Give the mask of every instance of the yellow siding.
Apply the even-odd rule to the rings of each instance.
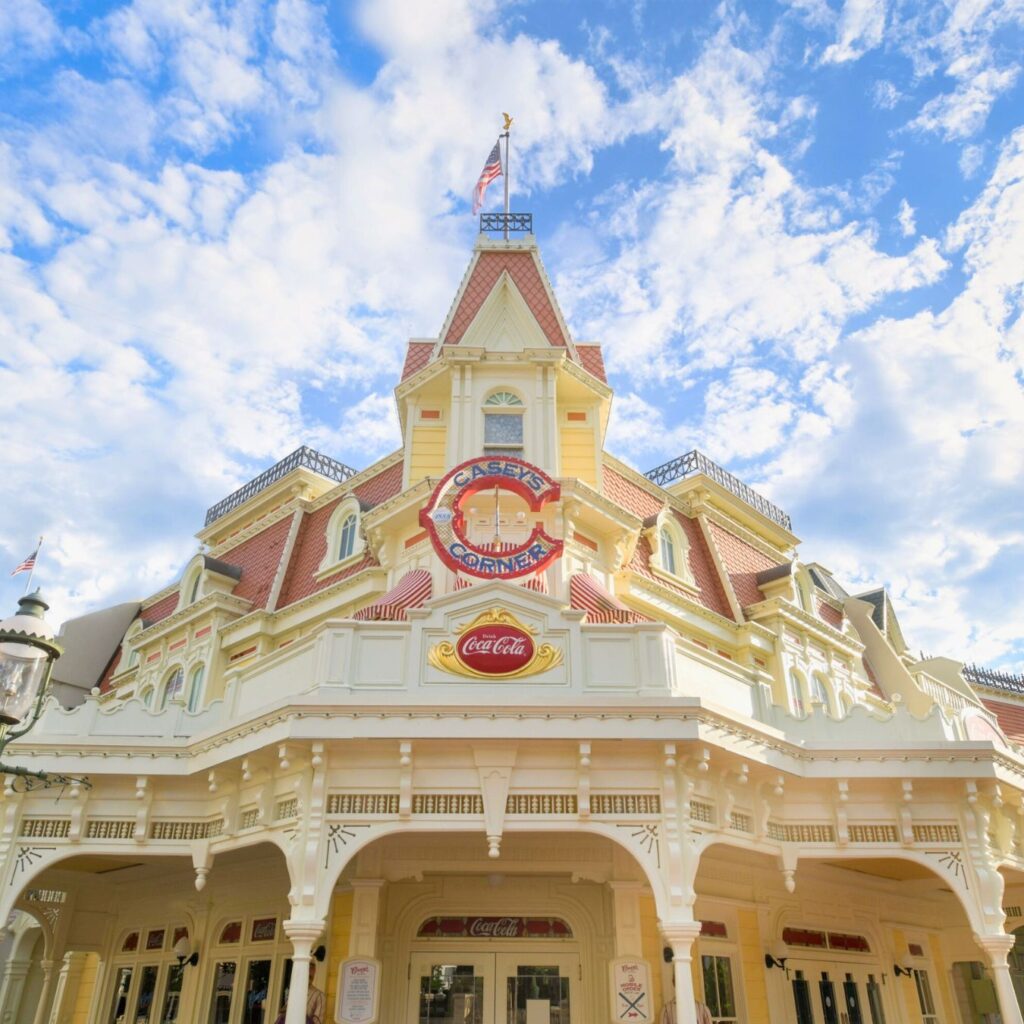
[[[412,432],[409,478],[410,483],[414,483],[427,476],[438,477],[443,476],[445,471],[446,427],[426,426],[415,426]]]
[[[933,996],[941,1006],[936,1007],[940,1014],[940,1019],[952,1022],[958,1020],[959,1014],[950,984],[949,966],[944,956],[940,938],[936,934],[928,937],[933,969],[929,974],[933,989]]]
[[[563,428],[561,432],[561,476],[566,477],[575,477],[593,486],[597,486],[596,449],[592,429],[567,429]]]
[[[641,895],[638,900],[638,904],[641,926],[642,958],[648,962],[651,972],[652,1005],[659,1014],[662,1006],[662,944],[658,927],[654,897]]]
[[[72,1024],[88,1024],[88,1014],[96,982],[99,960],[98,953],[89,953],[86,958],[71,1018]]]
[[[353,892],[334,893],[329,934],[330,940],[328,944],[329,954],[325,962],[328,972],[325,989],[326,1001],[326,1012],[329,1019],[333,1020],[334,1009],[336,1001],[337,980],[341,963],[349,956],[349,945],[352,925],[353,903]]]
[[[763,945],[760,934],[757,911],[752,910],[739,910],[738,916],[740,969],[733,985],[743,990],[746,1006],[746,1020],[753,1024],[768,1024],[769,1020],[768,1000],[763,957]]]

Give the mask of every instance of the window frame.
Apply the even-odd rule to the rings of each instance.
[[[673,512],[669,509],[664,509],[658,516],[657,521],[648,534],[654,557],[651,567],[655,573],[677,585],[681,585],[696,590],[696,583],[690,567],[690,543],[685,531]],[[663,547],[663,536],[671,540],[672,550],[672,568],[666,565]]]
[[[326,527],[326,550],[317,571],[318,575],[326,575],[354,563],[363,556],[366,549],[366,540],[362,530],[362,508],[357,498],[350,494],[341,500],[332,512]],[[341,558],[341,542],[346,521],[354,517],[352,551],[347,555]]]
[[[172,700],[179,698],[184,691],[185,685],[185,672],[183,664],[179,663],[167,669],[159,688],[158,706],[154,710],[162,711],[169,707]],[[179,679],[179,684],[174,695],[169,695],[169,688],[175,679]]]
[[[481,449],[484,455],[524,458],[526,444],[525,437],[525,420],[526,404],[521,395],[507,386],[491,390],[485,397],[481,405],[482,417],[482,430]],[[489,416],[518,416],[520,424],[519,442],[487,442],[487,425]]]

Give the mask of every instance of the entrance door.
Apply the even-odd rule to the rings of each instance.
[[[496,955],[497,1001],[495,1012],[495,1024],[571,1024],[572,996],[573,982],[579,977],[579,960],[577,955],[538,952],[525,950],[521,953]]]
[[[520,953],[466,953],[441,949],[434,953],[413,953],[410,965],[409,1021],[413,1024],[572,1024],[572,1007],[579,970],[578,955],[525,949]]]
[[[437,954],[412,954],[410,974],[410,1011],[408,1019],[417,1024],[494,1024],[494,955],[438,950]]]

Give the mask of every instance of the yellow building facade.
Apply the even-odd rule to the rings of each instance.
[[[612,398],[599,347],[571,338],[532,237],[508,241],[480,237],[439,336],[411,341],[396,395],[403,445],[360,471],[303,448],[212,508],[181,578],[141,602],[87,699],[68,709],[51,700],[34,730],[9,749],[15,764],[87,778],[60,795],[7,782],[0,811],[0,921],[7,921],[0,1024],[303,1024],[313,989],[325,993],[320,1019],[359,1024],[586,1024],[697,1019],[699,1002],[722,1024],[1021,1024],[1013,930],[1024,900],[1024,771],[1019,680],[910,655],[885,591],[852,595],[819,563],[804,564],[788,515],[696,451],[644,475],[603,449]]]

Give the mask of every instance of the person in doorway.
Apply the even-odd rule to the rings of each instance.
[[[672,998],[664,1004],[659,1019],[659,1024],[678,1024],[677,1017],[677,1007],[675,995],[675,979],[674,974],[672,978],[673,992]],[[696,1024],[715,1024],[708,1006],[695,998],[695,1018]],[[666,959],[669,957],[666,952]]]
[[[308,994],[306,1012],[306,1024],[325,1024],[324,1012],[325,1008],[325,993],[315,986],[316,962],[311,960],[309,964],[309,975]],[[711,1024],[710,1017],[706,1024]]]

